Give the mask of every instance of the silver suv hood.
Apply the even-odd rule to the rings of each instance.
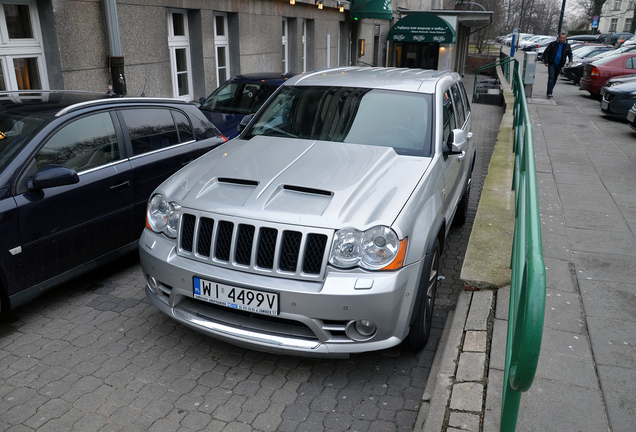
[[[157,190],[169,200],[175,200],[184,207],[221,214],[284,223],[337,229],[346,226],[354,226],[362,229],[378,224],[391,225],[401,210],[431,162],[430,158],[397,155],[392,148],[330,142],[256,136],[248,141],[235,139],[201,157],[177,173]]]

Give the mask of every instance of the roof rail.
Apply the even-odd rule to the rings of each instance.
[[[123,103],[129,102],[133,103],[138,102],[153,103],[173,103],[188,104],[189,102],[184,100],[172,98],[158,98],[136,97],[126,97],[122,98],[99,99],[81,102],[64,108],[56,113],[55,116],[58,117],[66,114],[70,112],[78,110],[88,106],[103,104]]]

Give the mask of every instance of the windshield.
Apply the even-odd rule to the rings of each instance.
[[[273,84],[261,82],[242,82],[228,81],[212,93],[212,95],[202,104],[200,108],[206,110],[210,110],[225,113],[250,114],[256,113],[262,105],[279,86],[278,84]]]
[[[388,147],[392,147],[400,155],[431,156],[432,100],[431,95],[363,88],[341,87],[311,87],[291,86],[283,88],[265,108],[252,128],[245,135],[247,139],[258,135],[297,138]]]
[[[595,60],[594,59],[593,64],[597,65],[601,65],[609,62],[621,56],[621,54],[617,54],[615,55],[609,56],[601,59]]]
[[[49,119],[32,115],[17,113],[5,113],[0,113],[0,172],[2,172],[9,163],[18,153],[30,139],[38,131],[46,124],[50,121]]]
[[[595,52],[598,53],[603,52],[604,48],[603,48],[596,46],[592,46],[590,47],[585,47],[580,49],[576,51],[576,57],[583,58],[588,55]]]

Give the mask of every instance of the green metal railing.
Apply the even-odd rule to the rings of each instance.
[[[545,269],[543,258],[533,136],[531,122],[524,87],[517,60],[513,60],[512,90],[515,95],[513,117],[515,162],[513,180],[513,188],[515,192],[515,227],[511,263],[512,270],[504,379],[500,432],[515,432],[521,395],[532,386],[539,358],[543,328],[546,290]]]
[[[477,76],[481,71],[500,66],[506,82],[511,83],[514,95],[513,116],[513,149],[515,153],[515,159],[512,188],[515,192],[515,227],[511,260],[512,271],[502,406],[500,432],[515,432],[521,395],[531,387],[536,371],[540,352],[543,329],[546,287],[541,235],[532,125],[528,109],[524,86],[519,69],[518,61],[502,53],[501,59],[476,70],[473,91],[473,101],[477,87]]]

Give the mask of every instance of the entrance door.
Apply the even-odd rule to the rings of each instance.
[[[398,65],[400,67],[430,69],[437,69],[439,57],[439,43],[429,43],[405,42],[401,44],[400,61]]]

